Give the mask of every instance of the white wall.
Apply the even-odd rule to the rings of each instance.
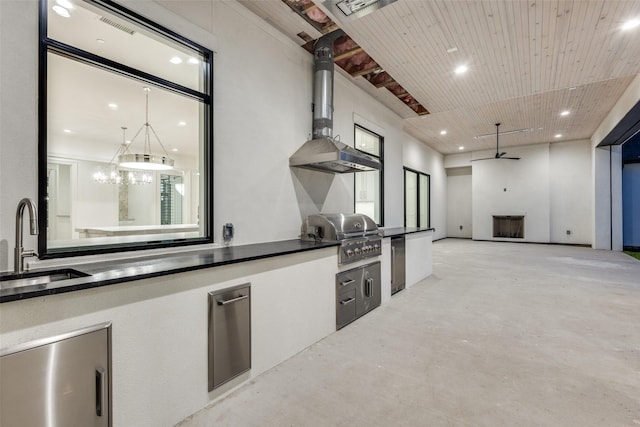
[[[547,143],[522,147],[509,147],[509,156],[521,157],[521,160],[496,160],[478,161],[473,163],[472,185],[473,223],[473,238],[480,240],[513,240],[511,239],[493,239],[493,215],[524,215],[524,239],[516,239],[517,241],[538,242],[549,242],[550,238],[549,168],[549,149]],[[490,157],[492,152],[478,153],[478,157]]]
[[[209,0],[187,1],[146,1],[124,0],[126,6],[215,51],[214,70],[214,230],[216,241],[220,240],[222,223],[234,222],[236,234],[233,244],[240,244],[297,238],[302,218],[318,211],[353,212],[353,174],[333,175],[288,168],[288,158],[310,136],[312,120],[312,55],[235,2]],[[12,263],[15,207],[22,197],[37,198],[37,64],[38,4],[36,0],[2,0],[0,4],[1,57],[0,134],[2,142],[0,156],[0,271],[7,270]],[[415,147],[407,157],[415,168],[432,175],[432,223],[444,238],[446,226],[446,183],[441,156],[403,132],[401,118],[351,83],[349,78],[336,71],[334,131],[346,143],[353,143],[353,126],[356,121],[385,136],[385,226],[403,226],[403,147],[406,142]],[[35,237],[25,236],[25,248],[36,248]]]
[[[493,238],[492,215],[525,215],[525,237],[516,241],[545,242],[575,244],[591,244],[592,215],[591,166],[591,145],[589,140],[547,144],[539,144],[517,147],[509,147],[509,155],[520,156],[521,160],[492,160],[471,162],[471,158],[491,157],[492,152],[461,153],[444,157],[448,175],[448,237],[465,237],[459,228],[468,216],[472,217],[472,238],[482,240],[513,240]],[[472,173],[460,176],[460,172],[472,167]],[[572,232],[567,236],[567,229]]]
[[[444,166],[444,156],[412,137],[406,136],[404,141],[403,150],[403,165],[410,168],[426,174],[430,175],[430,180],[431,204],[430,208],[431,218],[431,227],[436,228],[432,238],[436,240],[446,237],[447,229],[447,181]]]
[[[640,162],[633,164],[628,164],[624,165],[622,182],[623,198],[623,245],[626,246],[640,247]]]
[[[472,167],[446,168],[447,178],[447,237],[468,238],[472,237]]]
[[[550,198],[550,242],[555,243],[578,244],[591,244],[591,228],[593,221],[592,207],[591,174],[591,158],[592,152],[590,140],[551,144],[549,148],[550,174],[549,190]]]

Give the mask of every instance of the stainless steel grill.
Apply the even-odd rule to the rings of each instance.
[[[308,217],[302,224],[301,235],[301,240],[318,241],[337,241],[341,243],[339,254],[339,264],[346,264],[367,258],[379,256],[381,252],[381,237],[376,223],[366,215],[360,214],[315,214]]]

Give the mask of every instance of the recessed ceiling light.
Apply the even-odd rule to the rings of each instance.
[[[170,62],[177,65],[177,64],[181,64],[183,62],[181,58],[176,56],[175,56],[170,59]]]
[[[576,87],[569,87],[568,90],[573,91],[571,90],[576,90]]]
[[[562,116],[566,116],[570,114],[570,111],[566,110],[563,111],[559,114]]]
[[[457,47],[453,47],[451,48],[450,48],[446,50],[448,54],[449,53],[453,53],[457,51],[458,49]]]
[[[69,134],[73,132],[69,129],[64,129],[63,132]]]
[[[447,131],[445,130],[441,130],[440,133],[440,135],[446,135],[447,133]]]
[[[459,75],[462,74],[466,73],[468,70],[468,66],[464,65],[460,65],[455,69],[455,73]]]
[[[176,148],[172,148],[171,151],[174,152],[178,152],[178,149]]]
[[[622,30],[629,30],[637,27],[640,26],[640,19],[633,19],[626,21],[621,27]]]
[[[97,37],[96,42],[100,44],[104,44],[106,42],[103,39],[99,38],[98,39]]]
[[[460,146],[459,149],[460,150],[464,150],[465,147],[464,146]]]
[[[178,126],[182,127],[186,126],[186,122],[184,121],[180,121],[179,123],[178,121]]]
[[[117,110],[118,109],[118,105],[114,103],[109,103],[108,105],[109,109],[113,110]]]
[[[199,64],[200,61],[196,58],[194,57],[190,57],[187,62],[190,64]]]
[[[561,138],[562,136],[562,134],[557,134],[553,137],[557,138]]]
[[[52,10],[58,14],[58,15],[69,19],[70,15],[69,11],[65,8],[59,5],[54,5],[52,8]]]
[[[56,3],[61,6],[67,9],[74,9],[74,6],[72,2],[68,0],[56,0]]]

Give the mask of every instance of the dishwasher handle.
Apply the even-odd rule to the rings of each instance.
[[[222,306],[234,303],[249,298],[249,295],[241,295],[237,297],[227,300],[218,300],[217,303],[218,305],[222,305]]]

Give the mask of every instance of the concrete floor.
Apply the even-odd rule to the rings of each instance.
[[[562,246],[485,242],[449,239],[433,243],[434,275],[393,297],[392,301],[244,385],[221,400],[184,421],[180,427],[207,426],[613,426],[640,426],[640,262],[622,253]]]

